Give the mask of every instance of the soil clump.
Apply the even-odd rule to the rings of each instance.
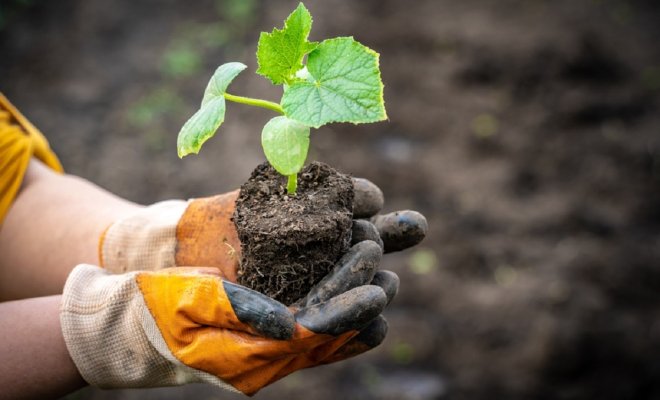
[[[289,306],[303,296],[333,268],[335,263],[350,247],[354,192],[351,178],[322,163],[314,162],[307,166],[298,175],[298,192],[294,197],[287,194],[285,177],[276,172],[268,163],[260,164],[252,173],[251,177],[242,185],[233,218],[241,242],[242,254],[238,283],[265,294]]]

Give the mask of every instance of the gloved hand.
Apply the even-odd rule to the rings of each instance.
[[[304,342],[313,347],[298,346],[299,338],[295,336],[281,344],[285,348],[295,347],[300,350],[295,359],[308,361],[293,361],[274,375],[270,372],[264,373],[261,367],[256,368],[259,384],[251,384],[249,391],[240,389],[247,394],[297,369],[319,364],[338,361],[354,356],[379,345],[387,332],[387,324],[381,316],[374,318],[369,325],[359,327],[350,319],[360,315],[365,310],[375,310],[373,292],[365,297],[341,297],[341,302],[332,300],[341,294],[370,283],[381,287],[389,302],[398,289],[398,276],[389,271],[376,271],[375,256],[364,256],[364,252],[381,255],[383,247],[386,251],[396,251],[416,244],[425,236],[427,225],[423,216],[413,211],[403,211],[382,216],[376,215],[383,206],[382,191],[365,179],[355,179],[354,217],[371,219],[355,219],[352,234],[354,246],[340,261],[338,266],[303,299],[291,307],[301,325],[307,328]],[[240,256],[240,244],[231,218],[238,191],[222,195],[188,201],[168,201],[144,208],[133,216],[116,222],[108,228],[100,241],[100,261],[108,272],[120,272],[146,270],[155,271],[177,266],[214,266],[225,284],[235,282]],[[315,354],[317,340],[322,340],[329,332],[334,340],[329,351]],[[251,353],[248,346],[234,349],[240,353],[234,357],[242,361],[265,357]],[[269,351],[273,358],[281,358],[282,353]],[[352,331],[350,337],[340,336],[346,330]],[[238,301],[234,303],[238,308],[243,301]],[[103,386],[103,382],[89,381]],[[273,378],[262,378],[270,373]],[[260,314],[256,308],[251,314]],[[315,321],[308,317],[315,314]],[[170,379],[165,384],[173,384]]]
[[[177,266],[212,266],[218,268],[225,279],[235,282],[240,258],[240,243],[231,217],[234,211],[238,190],[226,194],[187,201],[175,200],[158,203],[143,209],[134,215],[116,222],[109,227],[100,239],[99,248],[100,265],[112,272],[123,272],[139,270],[155,270]],[[384,215],[376,215],[383,207],[383,195],[379,188],[366,179],[354,178],[355,191],[354,210],[353,243],[371,239],[380,244],[386,252],[401,250],[415,245],[424,238],[427,228],[426,220],[420,213],[407,210]]]
[[[224,279],[219,269],[197,267],[142,271],[114,274],[104,269],[89,265],[79,265],[71,273],[64,288],[61,320],[65,340],[71,356],[84,379],[91,384],[106,388],[166,386],[195,382],[206,382],[251,395],[263,387],[299,369],[341,360],[378,345],[385,335],[386,325],[380,314],[397,289],[398,281],[395,274],[376,272],[382,252],[380,247],[372,241],[364,241],[353,246],[330,273],[296,306],[288,308],[273,299]]]

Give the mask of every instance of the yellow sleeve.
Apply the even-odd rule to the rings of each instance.
[[[0,92],[0,225],[3,220],[17,194],[28,166],[31,157],[35,157],[57,172],[63,173],[63,168],[56,155],[52,152],[46,139],[7,99],[4,95]]]

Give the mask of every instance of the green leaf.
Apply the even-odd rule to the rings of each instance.
[[[239,62],[229,62],[231,63],[226,63],[217,68],[214,74],[207,85],[201,105],[203,106],[208,102],[218,97],[223,97],[229,84],[231,83],[236,76],[246,68],[246,65]]]
[[[257,51],[257,58],[259,66],[256,72],[269,79],[276,85],[290,82],[297,71],[303,67],[302,61],[305,55],[315,49],[318,44],[307,40],[312,24],[312,16],[301,2],[296,9],[287,17],[283,30],[275,29],[270,33],[262,32],[259,39]]]
[[[177,144],[178,156],[181,158],[192,153],[197,154],[204,142],[213,136],[224,120],[225,108],[225,101],[223,97],[217,97],[205,103],[184,125],[178,135]]]
[[[241,63],[234,62],[224,64],[217,69],[208,84],[206,88],[200,109],[185,123],[178,134],[177,145],[177,151],[180,158],[192,153],[197,154],[204,142],[213,136],[224,120],[226,104],[225,103],[224,94],[228,86],[231,82],[246,66]]]
[[[281,103],[287,117],[316,128],[331,122],[341,122],[364,123],[380,121],[387,118],[383,97],[383,84],[381,80],[379,66],[379,54],[356,41],[351,37],[340,37],[323,41],[317,48],[308,55],[307,70],[312,79],[292,82],[285,91]]]
[[[264,127],[262,133],[262,146],[267,159],[272,166],[282,175],[290,175],[297,174],[302,168],[306,159],[309,146],[309,142],[310,128],[307,126],[283,116],[279,116],[271,119]]]

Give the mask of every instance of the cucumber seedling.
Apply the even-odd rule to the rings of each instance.
[[[279,103],[266,100],[233,95],[227,92],[227,88],[232,81],[247,66],[239,62],[232,62],[221,65],[215,72],[207,86],[199,109],[184,125],[179,133],[177,144],[179,157],[198,152],[206,140],[213,136],[224,120],[226,100],[268,109],[280,114],[269,121],[263,128],[261,141],[265,156],[276,171],[288,178],[287,193],[294,196],[297,189],[297,175],[305,163],[309,146],[310,128],[318,128],[331,122],[370,123],[387,119],[383,97],[383,87],[379,67],[379,54],[350,37],[338,37],[312,43],[308,39],[312,24],[312,16],[301,2],[285,21],[283,29],[275,29],[270,33],[262,32],[259,39],[257,53],[258,68],[256,72],[283,88],[283,94]]]

